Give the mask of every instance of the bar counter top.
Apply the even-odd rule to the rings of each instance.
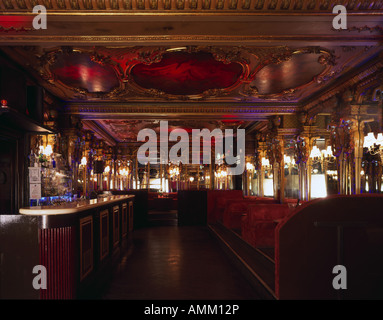
[[[134,195],[117,195],[88,200],[79,200],[75,201],[54,206],[36,206],[20,208],[19,213],[26,215],[52,215],[73,214],[88,210],[122,201],[128,199],[134,198]]]

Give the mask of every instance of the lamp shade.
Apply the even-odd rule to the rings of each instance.
[[[376,144],[380,146],[383,146],[383,134],[381,133],[379,133],[376,140]]]
[[[367,136],[364,137],[364,141],[363,148],[369,148],[375,144],[377,140],[376,139],[373,133],[371,132],[370,131],[367,135]]]

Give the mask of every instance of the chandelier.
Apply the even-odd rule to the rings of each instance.
[[[218,179],[222,178],[226,178],[227,174],[227,170],[226,166],[222,165],[220,165],[216,171],[215,173],[215,177],[220,178]]]
[[[129,174],[129,168],[125,168],[125,167],[121,169],[120,167],[119,174],[122,176],[128,176]]]
[[[316,145],[314,145],[309,156],[313,162],[313,163],[317,163],[322,161],[323,160],[329,163],[333,163],[335,160],[335,158],[333,154],[331,146],[327,146],[327,148],[321,151],[319,149]]]
[[[171,178],[175,178],[179,176],[180,172],[180,170],[178,166],[174,164],[171,164],[169,167],[169,174]]]

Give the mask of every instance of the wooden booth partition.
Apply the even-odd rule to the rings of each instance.
[[[207,221],[207,192],[200,190],[179,190],[178,193],[178,225],[182,226],[189,225],[206,225]]]
[[[219,211],[224,211],[224,207],[220,207],[221,203],[219,200],[224,199],[244,199],[242,190],[180,190],[178,193],[178,225],[204,225],[218,222],[219,216]]]
[[[305,203],[279,224],[276,229],[275,248],[275,284],[276,296],[281,299],[383,299],[383,293],[383,195],[373,194],[362,194],[360,195],[336,195],[321,199],[316,199]],[[345,278],[347,289],[335,289],[332,281],[341,282],[335,277],[340,273],[337,269],[334,273],[334,267],[339,265],[345,267]]]

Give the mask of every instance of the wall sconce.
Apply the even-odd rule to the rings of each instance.
[[[82,166],[86,166],[87,164],[87,160],[85,156],[83,156],[81,160],[81,164]]]
[[[367,148],[367,150],[371,155],[375,155],[383,152],[383,134],[379,132],[376,139],[375,136],[373,132],[369,132],[364,138],[364,141],[363,148]]]
[[[254,171],[255,168],[253,164],[249,162],[247,162],[246,165],[246,170],[250,172]]]
[[[269,159],[265,158],[264,156],[261,161],[261,165],[264,167],[269,167],[270,165]]]
[[[285,165],[289,166],[291,165],[295,165],[295,159],[289,156],[284,155],[284,161]]]
[[[324,150],[322,150],[322,155],[325,161],[327,161],[329,163],[333,163],[335,160],[335,158],[332,151],[332,147],[330,146],[326,146],[328,147]]]
[[[313,162],[317,162],[321,161],[322,158],[322,154],[319,149],[315,144],[312,149],[310,154],[310,158],[311,158]]]

